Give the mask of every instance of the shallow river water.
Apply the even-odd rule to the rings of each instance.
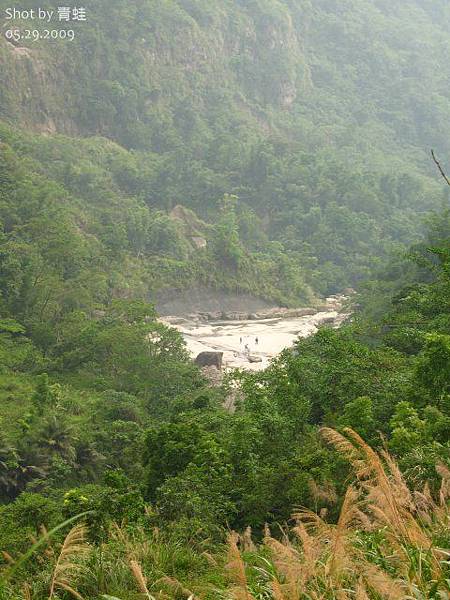
[[[334,321],[334,326],[338,326],[344,317],[336,309],[307,316],[288,318],[276,318],[256,320],[241,321],[196,322],[187,320],[180,324],[171,323],[170,318],[161,320],[182,333],[190,353],[194,358],[202,351],[223,351],[223,365],[224,369],[235,368],[258,370],[266,368],[272,358],[279,354],[284,348],[292,346],[298,337],[306,337],[316,332],[319,325],[325,322]],[[261,362],[249,362],[248,355],[261,358]]]

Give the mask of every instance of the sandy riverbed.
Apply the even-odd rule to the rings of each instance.
[[[337,326],[343,317],[339,313],[337,309],[306,316],[290,318],[279,318],[243,321],[227,321],[199,323],[187,320],[180,324],[172,324],[169,318],[160,320],[181,332],[185,340],[189,351],[194,358],[202,351],[220,351],[224,353],[223,359],[224,369],[235,368],[242,368],[254,370],[260,370],[267,367],[271,359],[280,353],[284,348],[292,346],[298,337],[306,337],[314,333],[320,324],[334,320]],[[260,363],[249,363],[245,349],[247,344],[251,355],[262,358]]]

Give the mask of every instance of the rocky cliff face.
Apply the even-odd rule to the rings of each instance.
[[[224,277],[211,278],[203,257],[226,264],[229,287],[242,285],[242,277],[233,271],[239,263],[247,274],[245,284],[271,297],[289,280],[304,298],[312,287],[329,294],[363,279],[392,241],[409,244],[420,226],[422,211],[440,204],[440,189],[426,149],[432,145],[440,156],[450,156],[450,140],[442,124],[450,119],[449,86],[442,65],[450,63],[450,10],[445,0],[345,0],[91,0],[86,23],[74,24],[75,40],[11,45],[0,35],[0,130],[5,120],[32,133],[15,150],[27,149],[42,164],[41,169],[94,209],[100,202],[109,207],[112,196],[131,198],[152,210],[148,235],[139,223],[123,223],[126,230],[134,229],[132,246],[139,257],[144,237],[147,250],[181,262],[194,255],[200,263],[189,273],[202,275],[209,285],[218,285]],[[225,193],[238,198],[235,217],[225,218],[219,211]],[[199,227],[185,214],[170,214],[180,204],[196,213],[204,223]],[[75,142],[57,136],[33,137],[33,131],[47,134],[60,133],[76,137]],[[219,224],[213,245],[204,224]],[[1,16],[8,0],[0,0],[0,26],[5,26]],[[249,268],[256,259],[259,269]],[[22,0],[28,6],[36,0]]]
[[[89,5],[87,23],[74,23],[75,41],[23,43],[26,48],[15,47],[0,36],[0,116],[40,131],[107,136],[127,147],[162,152],[176,148],[181,141],[196,144],[221,135],[225,128],[238,130],[244,126],[263,135],[283,128],[298,139],[305,139],[304,116],[317,127],[326,127],[324,142],[341,144],[343,128],[351,127],[365,136],[369,126],[370,135],[421,146],[433,136],[435,145],[448,146],[447,136],[439,134],[439,120],[446,117],[446,83],[440,66],[450,60],[450,46],[447,34],[450,18],[447,2],[415,0],[409,3],[365,0],[340,3],[323,0],[237,0],[226,2],[219,0],[96,0]],[[0,22],[3,32],[8,24],[2,18],[7,1],[0,0]]]
[[[289,109],[302,89],[305,71],[299,32],[295,30],[289,11],[282,4],[272,3],[270,14],[255,6],[213,3],[202,8],[198,2],[117,2],[113,4],[99,0],[88,10],[88,22],[75,25],[76,39],[72,42],[67,41],[12,44],[2,37],[0,44],[0,117],[42,132],[89,135],[102,134],[128,146],[140,146],[163,151],[171,143],[163,138],[158,121],[172,126],[176,135],[189,136],[187,119],[198,114],[197,122],[214,122],[218,104],[239,111],[244,105],[248,117],[257,126],[263,109],[268,106],[278,109]],[[22,30],[30,25],[14,22]]]
[[[58,68],[57,61],[37,49],[14,45],[3,38],[0,42],[0,114],[1,118],[40,132],[54,133],[58,131],[73,134],[77,132],[77,125],[70,115],[69,106],[64,102],[66,79]]]

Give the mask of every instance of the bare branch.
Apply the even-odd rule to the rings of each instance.
[[[435,155],[434,150],[431,150],[431,153],[433,160],[437,166],[440,172],[440,173],[448,185],[450,186],[450,180],[445,173],[440,163],[437,159]]]

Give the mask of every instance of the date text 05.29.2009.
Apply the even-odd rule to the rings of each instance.
[[[10,29],[5,32],[5,36],[8,40],[17,42],[26,41],[53,40],[66,40],[73,41],[75,37],[75,30],[57,29],[50,30],[46,29],[39,30],[35,29]]]

